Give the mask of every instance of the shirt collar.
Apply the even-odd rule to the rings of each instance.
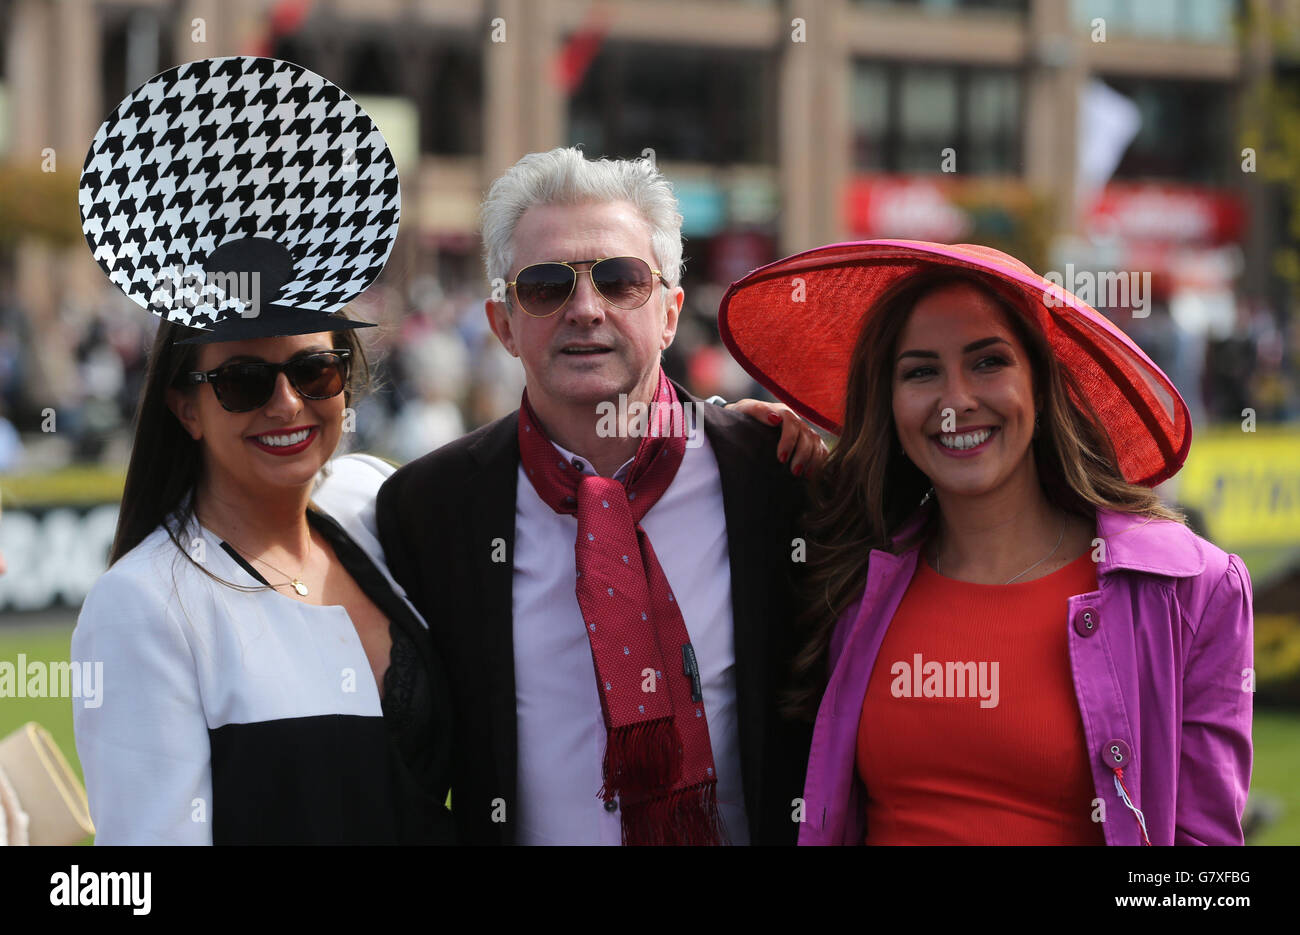
[[[577,455],[552,440],[551,443],[560,453],[569,464],[582,473],[591,476],[599,476],[588,459],[582,456]],[[621,481],[623,477],[630,469],[635,460],[635,455],[618,468],[612,476],[612,479]]]

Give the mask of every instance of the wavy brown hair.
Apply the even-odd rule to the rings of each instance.
[[[110,566],[141,542],[161,524],[179,551],[204,573],[226,585],[246,590],[261,590],[265,588],[243,588],[214,575],[191,557],[189,547],[179,538],[193,517],[194,499],[187,496],[196,489],[203,469],[201,443],[192,438],[165,402],[167,388],[177,386],[180,375],[196,370],[201,345],[176,343],[205,332],[161,320],[149,353],[144,387],[135,418],[134,436],[114,540],[109,557]],[[370,388],[371,376],[369,364],[355,329],[344,329],[331,333],[335,348],[346,348],[352,352],[348,383],[345,389],[345,405],[350,406],[355,396]],[[181,392],[196,393],[205,390],[201,384],[182,387]],[[178,511],[174,526],[163,521],[174,511]]]
[[[892,412],[892,363],[900,337],[917,303],[927,294],[956,283],[967,283],[993,298],[1029,356],[1035,399],[1041,403],[1041,426],[1031,445],[1040,484],[1051,505],[1091,520],[1099,508],[1185,523],[1185,516],[1165,506],[1151,489],[1124,480],[1112,444],[1095,411],[1070,372],[1060,365],[1021,294],[997,280],[966,270],[925,270],[902,279],[880,297],[860,333],[851,356],[842,434],[810,488],[810,506],[804,522],[809,557],[804,579],[804,610],[799,622],[805,642],[794,661],[793,687],[785,696],[785,710],[792,716],[812,721],[826,684],[829,642],[836,621],[863,593],[872,548],[899,554],[927,540],[936,530],[939,516],[937,500],[916,532],[893,545],[893,537],[933,489],[928,477],[903,454]]]

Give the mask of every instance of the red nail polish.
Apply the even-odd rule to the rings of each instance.
[[[794,467],[793,472],[794,475],[799,476],[802,474],[803,468],[804,467],[802,464]]]
[[[781,423],[782,419],[780,415],[776,413],[769,413],[768,418],[769,422],[774,425]]]
[[[785,463],[789,457],[789,453],[779,453],[778,457],[781,463]]]

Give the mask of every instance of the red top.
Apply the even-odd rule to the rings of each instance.
[[[967,583],[941,576],[922,558],[885,635],[870,678],[858,732],[857,768],[866,789],[866,844],[1105,844],[1102,824],[1093,821],[1095,791],[1068,655],[1067,598],[1097,589],[1095,564],[1089,552],[1045,577],[1001,586]]]

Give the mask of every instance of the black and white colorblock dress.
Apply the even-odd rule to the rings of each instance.
[[[450,815],[444,807],[450,774],[451,722],[446,679],[433,650],[427,626],[389,574],[372,532],[375,493],[394,468],[370,455],[348,455],[333,459],[321,472],[307,516],[366,594],[389,619],[393,643],[382,701],[363,647],[345,607],[308,605],[273,590],[242,592],[211,579],[179,552],[161,526],[114,565],[91,587],[72,638],[72,660],[103,663],[101,705],[93,709],[73,700],[76,740],[99,844],[349,843],[452,843]],[[263,584],[257,572],[216,536],[194,523],[181,539],[213,575],[238,585]]]

